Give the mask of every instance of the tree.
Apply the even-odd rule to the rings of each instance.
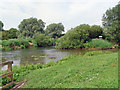
[[[97,38],[101,35],[103,35],[103,31],[102,27],[101,27],[97,25],[94,25],[90,27],[89,32],[89,36],[91,39],[96,38]]]
[[[11,39],[17,38],[17,36],[18,30],[15,28],[11,28],[8,32],[8,38]]]
[[[43,47],[44,46],[48,46],[49,40],[50,39],[46,36],[44,35],[46,34],[42,34],[36,33],[34,36],[35,41],[36,41],[38,46]]]
[[[102,22],[103,25],[105,34],[108,40],[114,41],[118,43],[120,46],[120,4],[117,5],[111,9],[108,9],[105,13],[102,18],[103,24]]]
[[[3,32],[2,30],[2,40],[8,40],[8,30],[4,30]]]
[[[37,20],[37,18],[28,18],[30,19],[25,19],[20,23],[18,27],[20,32],[19,38],[20,37],[28,37],[33,38],[34,34],[38,32],[41,33],[45,32],[43,30],[45,26],[45,24],[41,19]]]
[[[79,26],[78,26],[70,30],[63,36],[58,39],[56,44],[56,48],[66,48],[64,49],[73,48],[78,48],[83,47],[83,44],[87,41],[89,41],[90,37],[89,39],[89,35],[88,28],[89,30],[89,25],[84,24]]]
[[[4,30],[3,29],[4,23],[3,25],[2,21],[0,21],[0,31]]]
[[[61,35],[64,30],[64,25],[63,27],[62,23],[57,23],[59,24],[54,23],[49,25],[48,25],[45,31],[45,34],[50,36],[50,37],[54,38],[62,36],[63,35]]]

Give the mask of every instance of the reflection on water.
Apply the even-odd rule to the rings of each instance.
[[[83,54],[87,51],[79,49],[69,50],[62,50],[56,49],[53,47],[40,47],[42,48],[37,48],[27,49],[15,51],[4,52],[0,53],[0,59],[1,57],[3,62],[6,61],[13,61],[13,65],[19,65],[17,66],[21,65],[30,64],[34,63],[32,64],[40,63],[45,64],[50,61],[56,61],[62,58],[63,57],[73,54],[77,54],[81,53]],[[3,66],[2,70],[5,70],[7,67],[8,66],[4,67]]]

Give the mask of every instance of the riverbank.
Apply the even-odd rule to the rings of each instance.
[[[27,82],[23,88],[117,88],[118,86],[118,53],[108,53],[110,52],[105,53],[97,52],[93,51],[95,52],[90,52],[85,54],[84,56],[80,55],[76,56],[77,55],[67,57],[62,59],[55,64],[56,63],[52,63],[45,66],[43,66],[42,70],[41,68],[33,70],[32,71],[28,70],[22,73],[23,75],[23,76],[18,78],[20,79],[18,80],[27,79]]]

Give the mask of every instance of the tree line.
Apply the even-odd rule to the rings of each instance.
[[[93,25],[91,26],[87,24],[83,24],[69,30],[68,31],[65,35],[61,33],[64,32],[64,25],[61,23],[53,23],[47,26],[45,30],[45,22],[41,19],[33,18],[33,17],[26,19],[22,20],[18,26],[18,31],[16,28],[12,28],[9,30],[5,30],[3,29],[4,25],[2,22],[1,20],[0,22],[0,33],[2,33],[2,35],[0,37],[3,40],[18,38],[33,38],[37,41],[42,40],[39,38],[44,38],[44,42],[47,41],[47,38],[51,38],[56,39],[54,38],[59,38],[57,44],[59,44],[59,46],[65,46],[65,45],[70,47],[74,46],[76,47],[80,47],[81,43],[85,43],[85,42],[95,38],[98,38],[99,36],[103,36],[103,38],[108,40],[112,42],[118,43],[120,46],[120,4],[119,4],[114,7],[109,9],[103,14],[102,21],[102,27],[98,25]]]

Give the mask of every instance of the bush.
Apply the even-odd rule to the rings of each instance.
[[[88,42],[90,38],[89,37],[88,29],[89,29],[88,25],[82,25],[75,27],[75,28],[70,30],[63,36],[57,40],[56,44],[56,48],[61,48],[65,49],[72,48],[79,48],[83,47],[83,45],[87,40]]]
[[[24,45],[20,45],[21,50],[22,49],[25,49],[25,46]]]
[[[29,41],[24,39],[18,39],[21,45],[23,45],[27,48],[29,45]]]
[[[37,45],[41,47],[45,46],[49,46],[49,39],[46,35],[45,37],[45,34],[35,34],[34,38],[37,43]]]
[[[84,44],[84,47],[87,48],[112,48],[112,44],[107,41],[108,40],[98,39],[92,39],[91,41]]]

